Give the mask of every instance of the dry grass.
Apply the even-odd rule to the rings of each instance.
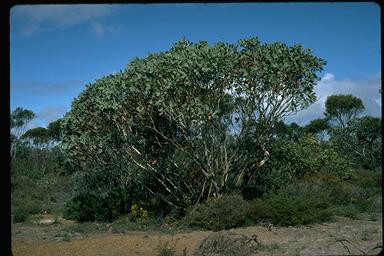
[[[28,255],[32,256],[43,255],[77,255],[82,256],[101,255],[135,255],[150,256],[158,254],[159,246],[167,241],[175,244],[176,255],[183,255],[184,249],[190,256],[198,248],[203,240],[214,232],[208,231],[198,231],[186,233],[168,234],[151,231],[134,231],[123,234],[104,233],[89,234],[79,237],[72,237],[66,240],[56,241],[47,237],[47,233],[56,234],[59,230],[61,225],[26,227],[22,225],[14,225],[12,231],[13,235],[12,244],[13,256],[19,256]],[[256,234],[258,243],[257,250],[257,255],[301,255],[347,255],[378,254],[382,248],[382,216],[379,216],[377,221],[365,220],[354,220],[346,218],[338,218],[337,222],[297,227],[274,227],[270,230],[263,226],[256,226],[231,230],[226,233],[233,233],[238,236],[252,237]],[[46,236],[41,235],[45,232]]]

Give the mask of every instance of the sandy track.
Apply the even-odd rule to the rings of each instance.
[[[263,246],[256,255],[361,255],[365,254],[376,255],[381,251],[383,243],[382,220],[374,221],[353,220],[345,218],[339,218],[337,222],[298,227],[274,227],[270,230],[262,226],[256,226],[232,230],[238,234],[251,235],[257,235],[258,240]],[[159,246],[167,241],[174,243],[178,255],[182,255],[183,250],[187,251],[187,255],[191,255],[203,239],[213,232],[207,231],[196,231],[191,233],[165,234],[154,232],[130,232],[123,234],[114,234],[110,233],[92,234],[85,237],[68,241],[46,241],[25,235],[13,237],[12,244],[13,256],[20,256],[77,255],[82,256],[101,255],[140,255],[149,256],[156,255],[159,251]]]

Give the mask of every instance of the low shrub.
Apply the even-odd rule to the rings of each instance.
[[[158,251],[157,255],[160,256],[175,256],[176,254],[175,243],[172,243],[168,241],[166,241],[166,242],[159,245]]]
[[[96,212],[97,212],[101,205],[99,200],[95,195],[89,194],[85,194],[83,195],[79,195],[73,198],[66,204],[64,209],[63,216],[64,218],[69,219],[75,220],[81,222],[94,221],[95,219]]]
[[[273,143],[273,148],[270,160],[267,165],[269,168],[290,174],[294,177],[299,178],[303,177],[306,173],[327,173],[335,175],[344,179],[349,179],[352,173],[347,161],[338,154],[333,144],[325,141],[319,141],[313,135],[305,134],[300,136],[297,141],[277,140]]]
[[[336,176],[343,180],[349,180],[352,176],[352,171],[347,161],[337,153],[334,145],[326,141],[320,141],[310,134],[302,134],[296,140],[276,139],[272,144],[271,154],[269,159],[263,167],[256,171],[254,176],[242,190],[243,197],[248,200],[259,198],[266,194],[277,190],[286,184],[296,179],[300,179],[309,174],[327,174]]]
[[[132,217],[142,219],[147,219],[148,217],[148,211],[139,206],[135,203],[133,203],[130,209],[130,214],[131,212]]]
[[[29,215],[28,211],[24,208],[18,208],[14,210],[13,215],[13,222],[16,223],[21,223],[25,221],[26,221],[26,220]]]
[[[349,204],[348,205],[344,205],[331,207],[330,211],[333,215],[347,217],[347,218],[356,219],[358,218],[359,210],[356,206],[357,205]]]
[[[127,215],[120,216],[120,217],[113,221],[111,225],[113,234],[114,233],[124,233],[127,231],[139,231],[154,230],[158,230],[162,229],[163,219],[155,218],[152,216],[148,216],[146,219],[134,217],[130,214]]]
[[[34,200],[26,203],[24,207],[28,212],[30,214],[38,214],[43,212],[43,206],[41,202],[42,201]]]
[[[273,193],[269,193],[262,198],[251,201],[248,215],[255,223],[267,220],[276,225],[288,226],[289,225],[302,225],[330,220],[335,215],[353,218],[357,218],[361,212],[374,212],[381,211],[382,207],[381,192],[379,175],[374,173],[356,172],[351,180],[345,180],[341,177],[334,174],[321,173],[317,173],[310,175],[306,174],[302,179],[295,179],[289,184]]]
[[[357,185],[363,189],[366,197],[383,194],[382,193],[382,171],[380,170],[356,170],[354,174],[355,174],[353,179],[351,181],[352,183]]]
[[[104,232],[108,230],[107,229],[106,225],[102,223],[92,222],[85,222],[83,223],[75,223],[67,225],[64,226],[63,231],[70,234],[79,233],[85,234],[92,233]]]
[[[187,211],[188,213],[182,221],[182,225],[183,224],[189,227],[193,228],[197,227],[215,231],[239,227],[247,224],[248,219],[246,214],[248,210],[249,204],[248,202],[244,200],[241,196],[237,195],[223,195],[222,197],[209,199],[208,201],[203,204],[200,204],[193,208]]]
[[[274,225],[289,226],[300,225],[304,225],[314,223],[321,222],[329,220],[331,216],[331,212],[327,210],[329,204],[326,200],[317,198],[309,198],[305,199],[300,196],[287,196],[283,194],[279,194],[271,197],[265,202],[269,204],[270,211],[269,216],[271,221]]]
[[[114,190],[104,194],[84,194],[78,195],[71,199],[65,206],[63,216],[68,219],[72,219],[80,222],[95,221],[106,221],[110,222],[117,218],[120,215],[128,212],[128,202],[127,195],[122,191],[118,190]]]
[[[328,191],[330,203],[336,207],[340,207],[350,213],[352,207],[354,212],[374,212],[382,209],[382,203],[381,198],[377,198],[381,196],[381,173],[378,174],[371,171],[357,171],[353,173],[353,178],[347,181],[343,180],[336,176],[332,175],[313,175],[304,177],[304,180],[308,182],[314,183],[321,187],[323,191]],[[346,214],[340,214],[339,209],[336,215],[346,216]],[[357,216],[353,212],[352,215]]]
[[[270,221],[273,224],[283,226],[303,225],[313,223],[326,221],[331,218],[331,213],[328,209],[330,205],[329,196],[326,192],[321,191],[320,187],[312,184],[303,183],[289,185],[277,191],[278,193],[270,194],[262,199],[257,199],[251,202],[248,215],[254,222],[258,222],[266,220]]]

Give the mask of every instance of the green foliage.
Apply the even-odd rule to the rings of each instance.
[[[104,223],[92,222],[84,222],[82,223],[74,223],[66,225],[63,227],[63,231],[66,233],[71,235],[75,233],[89,234],[90,233],[104,232],[108,231],[105,224]]]
[[[26,220],[29,215],[28,211],[24,208],[19,208],[13,212],[13,222],[16,223],[21,223],[25,221],[26,221]]]
[[[308,224],[321,222],[329,220],[332,214],[327,210],[328,204],[325,200],[318,196],[314,198],[304,198],[299,196],[287,195],[281,193],[267,198],[263,203],[257,202],[254,211],[255,220],[266,219],[275,225],[284,226],[306,225]]]
[[[63,216],[64,218],[68,219],[72,219],[81,222],[94,221],[96,212],[97,212],[101,205],[98,199],[95,195],[91,195],[89,194],[87,195],[79,195],[71,199],[66,205],[64,209]]]
[[[62,119],[59,119],[50,123],[49,123],[47,128],[39,127],[33,128],[25,132],[20,138],[24,141],[29,141],[33,143],[33,145],[39,146],[43,146],[47,147],[50,142],[58,142],[60,141],[62,136],[61,125]]]
[[[275,225],[287,226],[292,225],[304,225],[312,223],[320,222],[329,220],[331,216],[331,212],[326,209],[330,206],[327,193],[322,191],[317,187],[312,186],[309,184],[300,184],[290,185],[280,189],[277,193],[270,194],[265,198],[263,200],[257,199],[251,203],[249,214],[253,221],[257,222],[264,219],[268,220]]]
[[[274,129],[274,135],[279,139],[284,139],[292,141],[296,141],[301,135],[303,132],[303,127],[301,127],[296,123],[294,122],[290,124],[289,125],[284,123],[283,121],[280,121],[276,123]]]
[[[299,45],[289,47],[282,43],[262,44],[255,38],[240,40],[237,44],[218,43],[211,46],[206,42],[192,43],[186,40],[182,40],[173,45],[170,50],[131,61],[123,72],[104,77],[91,84],[73,101],[71,111],[63,118],[63,142],[69,162],[80,178],[76,189],[77,194],[108,191],[112,187],[118,187],[140,197],[134,199],[148,204],[152,196],[166,204],[170,208],[183,213],[190,204],[230,192],[243,183],[243,177],[251,176],[267,154],[272,136],[271,127],[284,116],[309,106],[316,98],[313,88],[318,79],[317,74],[326,62],[314,56],[311,51]],[[238,146],[249,140],[258,150],[237,150]]]
[[[246,213],[248,209],[248,203],[241,196],[235,195],[223,195],[222,197],[210,199],[206,202],[204,204],[200,204],[191,209],[185,217],[182,222],[187,226],[193,228],[197,227],[216,231],[220,230],[233,228],[240,227],[247,223]]]
[[[343,180],[336,176],[332,175],[313,175],[304,177],[305,181],[320,187],[329,194],[329,201],[332,205],[332,208],[336,210],[333,214],[335,214],[349,217],[357,215],[354,213],[363,212],[375,212],[381,210],[381,200],[378,200],[382,192],[381,184],[381,172],[363,171],[355,171],[351,179],[347,181]],[[351,216],[347,215],[349,211]],[[343,213],[344,210],[347,213]]]
[[[323,139],[325,134],[328,130],[330,127],[327,119],[313,119],[315,120],[311,120],[310,123],[306,125],[303,129],[305,132],[319,136],[320,139]]]
[[[35,117],[35,115],[31,110],[20,108],[22,107],[18,107],[13,111],[12,111],[10,119],[10,127],[12,128],[16,128],[25,127],[27,123]],[[22,134],[19,134],[15,136],[18,136]]]
[[[346,181],[337,176],[329,174],[307,174],[301,179],[292,181],[276,191],[272,192],[250,202],[250,206],[248,215],[255,223],[269,221],[274,224],[286,226],[291,225],[303,225],[331,220],[333,215],[343,216],[351,218],[358,218],[359,213],[365,212],[369,213],[381,211],[382,207],[380,195],[381,191],[380,181],[381,173],[369,171],[357,171],[351,180]]]
[[[350,177],[351,171],[347,163],[336,151],[333,145],[327,142],[319,141],[310,135],[304,135],[299,138],[297,142],[276,141],[274,145],[274,150],[271,156],[270,167],[275,170],[283,169],[286,172],[290,174],[294,177],[301,177],[307,173],[324,172],[334,174],[346,179]]]
[[[343,127],[343,128],[347,126],[350,121],[357,117],[357,115],[364,110],[364,106],[362,100],[350,94],[346,95],[336,95],[328,96],[325,105],[325,116],[332,122],[337,126]]]
[[[303,134],[295,141],[284,139],[276,139],[273,143],[270,157],[268,161],[252,178],[247,184],[243,186],[242,191],[244,198],[249,199],[258,198],[269,192],[274,191],[296,178],[302,178],[305,174],[326,173],[335,175],[343,179],[348,179],[352,177],[352,171],[347,161],[338,154],[334,145],[326,141],[320,141],[310,134]]]
[[[21,137],[21,139],[28,139],[32,140],[33,144],[38,145],[47,143],[49,140],[48,130],[46,128],[40,127],[36,127],[25,132]]]
[[[354,219],[358,219],[358,214],[359,216],[360,211],[356,205],[352,204],[348,204],[346,205],[334,206],[330,207],[329,211],[334,215],[336,216],[340,216],[349,218]]]
[[[356,168],[361,168],[374,169],[381,166],[382,160],[382,149],[381,140],[382,136],[381,129],[381,118],[378,118],[370,116],[364,116],[364,117],[351,120],[348,126],[344,127],[334,127],[331,131],[331,139],[337,146],[339,152],[349,158]]]
[[[382,174],[381,170],[374,171],[368,170],[357,170],[351,182],[364,189],[365,193],[365,196],[370,197],[376,195],[380,195],[382,192],[382,184],[383,186],[382,178]]]
[[[18,211],[19,209],[23,209],[30,214],[40,214],[46,211],[49,213],[60,214],[64,204],[70,196],[70,178],[52,173],[50,174],[46,174],[40,177],[30,176],[24,176],[19,173],[17,174],[12,174],[11,181],[12,186],[11,195],[11,206],[12,212]]]
[[[70,200],[66,205],[64,211],[63,216],[68,219],[72,219],[80,222],[97,221],[108,221],[110,222],[115,219],[120,215],[128,211],[128,201],[127,194],[123,191],[113,190],[108,193],[96,194],[86,194],[78,195]]]
[[[168,241],[165,241],[167,242],[163,243],[159,246],[157,256],[175,256],[176,254],[175,244]]]
[[[11,113],[10,118],[10,126],[12,134],[11,135],[11,152],[12,160],[16,157],[18,150],[19,147],[21,143],[19,139],[21,135],[25,132],[26,127],[29,121],[31,121],[35,116],[35,114],[30,110],[18,107]]]
[[[134,203],[133,205],[132,203],[130,210],[132,217],[142,219],[147,219],[148,217],[148,211],[146,210]]]
[[[11,161],[11,179],[17,179],[23,176],[29,177],[33,179],[41,178],[46,174],[51,173],[63,174],[66,172],[64,164],[63,154],[62,150],[58,147],[54,147],[50,149],[46,148],[34,148],[26,146],[20,146],[18,156]]]
[[[62,118],[60,119],[55,120],[57,121],[52,121],[52,122],[48,124],[47,128],[48,134],[51,140],[57,141],[61,141],[62,137],[62,124],[63,120]]]

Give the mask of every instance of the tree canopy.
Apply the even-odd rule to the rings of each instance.
[[[35,116],[35,114],[30,110],[19,107],[18,107],[13,111],[12,112],[10,118],[10,127],[15,129],[15,135],[16,137],[20,137],[25,130],[26,126],[30,120],[31,121]]]
[[[346,127],[351,120],[355,118],[364,110],[364,106],[362,100],[350,94],[345,95],[333,95],[328,97],[325,104],[325,115],[329,120],[337,125],[342,127]]]
[[[330,127],[327,119],[325,118],[322,119],[320,118],[312,120],[311,120],[309,124],[308,124],[304,127],[304,131],[306,132],[320,136],[320,138],[323,138],[325,134],[325,133]]]

